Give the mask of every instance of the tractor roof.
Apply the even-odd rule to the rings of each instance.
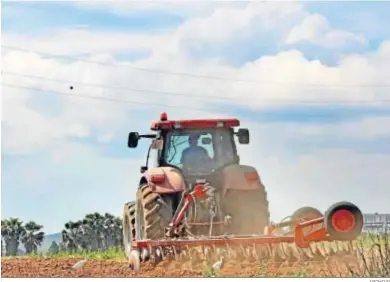
[[[151,130],[157,131],[163,129],[176,129],[180,128],[187,129],[193,129],[200,128],[198,129],[207,128],[229,128],[236,127],[240,125],[240,121],[235,118],[223,118],[203,119],[199,119],[177,120],[168,120],[167,113],[162,113],[159,121],[152,122],[151,126]]]

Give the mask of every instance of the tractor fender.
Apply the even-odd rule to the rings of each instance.
[[[253,191],[260,190],[264,191],[265,188],[256,169],[250,166],[233,164],[226,167],[221,171],[222,189],[224,195],[229,191],[235,190],[236,191]]]
[[[182,192],[185,190],[185,182],[183,176],[179,170],[171,167],[159,167],[157,168],[152,168],[146,171],[141,178],[140,185],[147,183],[152,190],[157,193],[164,194]],[[159,176],[163,177],[163,181],[153,182],[153,176]]]

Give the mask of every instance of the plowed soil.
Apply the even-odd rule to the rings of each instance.
[[[2,258],[2,277],[111,277],[132,277],[136,276],[141,277],[204,277],[208,272],[205,265],[183,265],[178,262],[171,262],[165,261],[155,266],[146,263],[142,265],[141,272],[136,275],[128,267],[126,261],[103,260],[88,260],[82,268],[76,270],[71,267],[83,258],[43,258],[16,257],[12,258]],[[278,265],[270,263],[262,264],[258,263],[245,263],[239,264],[233,261],[227,261],[223,268],[216,272],[217,276],[232,277],[253,277],[257,276],[278,277],[300,277],[304,276],[311,277],[345,277],[350,275],[350,268],[356,269],[357,265],[356,259],[351,256],[346,256],[340,257],[335,256],[329,257],[326,261],[318,262],[302,263],[298,265],[291,266],[285,265]]]

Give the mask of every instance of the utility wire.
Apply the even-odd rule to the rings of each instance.
[[[122,103],[132,104],[145,105],[164,107],[187,109],[195,111],[209,112],[211,110],[209,109],[207,110],[203,108],[199,108],[183,106],[175,105],[171,105],[155,103],[144,102],[124,100],[120,99],[104,97],[93,96],[84,94],[75,94],[62,92],[43,89],[25,86],[24,86],[2,83],[2,86],[13,88],[29,90],[47,93],[51,93],[59,95],[68,96],[78,98],[82,98],[98,100],[102,100],[111,102]]]
[[[238,100],[236,99],[227,97],[217,96],[210,96],[194,94],[186,93],[180,93],[160,91],[151,90],[143,89],[138,89],[125,87],[108,85],[87,83],[79,81],[75,81],[59,79],[45,77],[19,73],[4,71],[2,71],[2,74],[29,78],[45,80],[71,84],[78,85],[82,85],[94,87],[112,89],[128,91],[135,92],[143,92],[148,93],[168,95],[177,96],[185,96],[201,98],[209,99],[226,100]]]
[[[390,84],[366,84],[344,85],[313,84],[306,83],[306,84],[294,82],[282,81],[257,80],[247,79],[242,79],[222,77],[194,74],[182,72],[177,72],[165,70],[157,69],[143,68],[126,65],[123,65],[115,63],[107,63],[84,59],[78,58],[71,56],[54,54],[46,52],[38,51],[17,47],[5,45],[0,45],[5,49],[21,51],[22,52],[33,53],[45,56],[55,57],[62,58],[75,61],[79,61],[92,64],[96,64],[98,65],[116,67],[132,69],[138,71],[151,72],[163,74],[167,75],[171,75],[191,77],[205,79],[227,81],[237,82],[256,83],[266,83],[287,85],[291,85],[311,87],[331,87],[352,88],[357,87],[361,88],[364,87],[371,88],[386,87],[390,87]]]
[[[160,107],[169,108],[174,108],[185,109],[193,111],[205,112],[209,112],[218,109],[210,109],[191,107],[186,106],[182,105],[172,105],[156,103],[145,102],[125,100],[113,98],[93,96],[84,94],[75,94],[56,91],[50,90],[31,87],[11,84],[4,84],[3,82],[2,86],[19,89],[22,89],[36,91],[44,93],[50,93],[65,96],[79,98],[83,98],[97,100],[112,102],[126,104],[144,105]],[[261,113],[268,116],[274,113]]]
[[[240,101],[240,98],[233,98],[229,97],[200,95],[196,94],[184,93],[167,92],[143,89],[139,89],[116,86],[100,84],[87,83],[79,81],[75,81],[60,79],[50,78],[46,77],[27,74],[6,71],[2,71],[2,74],[21,77],[44,80],[63,83],[67,83],[70,85],[82,85],[101,88],[121,90],[122,91],[136,92],[158,94],[175,96],[188,97],[193,97],[210,100],[214,99],[215,100]],[[264,102],[290,103],[303,104],[319,104],[324,103],[328,104],[335,103],[370,103],[366,100],[355,100],[351,101],[347,100],[309,100],[287,99],[263,99]],[[390,99],[379,99],[372,102],[379,103],[390,103]]]

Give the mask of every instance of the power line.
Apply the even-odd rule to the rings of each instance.
[[[19,73],[4,71],[2,71],[2,74],[17,76],[29,78],[39,79],[64,83],[68,83],[78,85],[76,84],[94,87],[112,89],[128,91],[135,92],[142,92],[155,94],[159,94],[177,96],[189,96],[193,97],[209,99],[226,100],[238,100],[236,99],[227,97],[217,96],[210,96],[193,94],[185,93],[180,93],[160,91],[151,90],[143,89],[139,89],[124,87],[108,85],[87,83],[79,81],[75,81],[59,79],[49,78],[45,77]]]
[[[282,81],[257,80],[245,79],[240,79],[228,77],[221,77],[204,75],[187,73],[183,72],[177,72],[166,70],[136,67],[127,65],[123,65],[115,63],[109,63],[101,62],[79,58],[71,56],[55,54],[39,51],[31,50],[23,48],[5,45],[0,45],[6,49],[15,50],[23,52],[39,54],[39,55],[55,57],[62,58],[75,61],[79,61],[92,64],[96,64],[98,65],[116,67],[132,69],[138,71],[151,72],[169,75],[183,76],[197,78],[213,80],[230,81],[235,82],[258,83],[266,83],[288,85],[293,85],[307,87],[319,87],[342,88],[346,88],[365,87],[369,88],[390,87],[390,84],[369,84],[339,85],[317,84],[302,83]]]
[[[218,109],[210,109],[191,107],[186,106],[182,105],[171,105],[156,103],[145,102],[125,100],[113,98],[93,96],[84,94],[75,94],[56,91],[25,86],[16,85],[10,84],[6,84],[2,83],[2,86],[13,88],[29,90],[36,91],[44,93],[50,93],[58,95],[73,97],[78,98],[82,98],[112,102],[126,104],[144,105],[168,108],[176,108],[189,110],[203,112],[209,112]],[[261,113],[267,115],[273,115],[273,113]]]
[[[94,96],[83,94],[75,94],[62,92],[43,89],[25,86],[22,86],[10,84],[6,84],[2,83],[2,86],[14,88],[23,89],[41,92],[57,94],[58,95],[68,96],[78,98],[83,98],[90,99],[107,101],[112,102],[121,103],[136,104],[140,105],[159,106],[163,107],[187,109],[196,111],[209,112],[210,110],[211,109],[207,110],[203,108],[198,108],[183,106],[175,105],[171,105],[155,103],[144,102],[134,101],[125,100],[113,98],[103,97]]]
[[[167,95],[176,96],[189,97],[193,97],[210,100],[214,99],[215,100],[240,101],[240,99],[236,98],[217,96],[210,96],[194,94],[186,93],[181,93],[158,91],[154,90],[140,89],[131,88],[116,86],[100,84],[87,83],[79,81],[75,81],[59,79],[20,73],[6,71],[2,71],[2,74],[29,78],[36,79],[58,82],[63,83],[68,83],[74,85],[82,85],[101,88],[121,90],[124,91],[136,92]],[[279,103],[283,102],[287,103],[306,104],[319,104],[324,103],[328,104],[335,103],[367,103],[370,101],[362,100],[355,100],[351,101],[345,100],[309,100],[287,99],[264,99],[264,102],[275,102]],[[380,100],[376,100],[375,103],[389,103],[390,99],[382,99]]]

